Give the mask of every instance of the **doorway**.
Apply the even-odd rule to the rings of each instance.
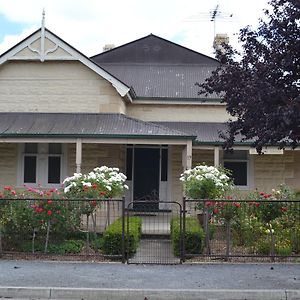
[[[159,208],[159,193],[160,171],[160,148],[134,148],[134,160],[133,201],[136,202],[133,206],[134,210],[138,210],[157,211]],[[140,203],[136,201],[149,201],[149,203]]]

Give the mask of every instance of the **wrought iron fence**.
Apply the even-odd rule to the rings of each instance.
[[[63,255],[65,259],[90,259],[100,261],[111,259],[117,259],[121,260],[125,255],[120,251],[114,251],[102,245],[105,243],[105,232],[108,227],[118,219],[124,219],[124,199],[109,199],[105,200],[89,199],[1,199],[0,204],[0,256],[11,258],[28,258],[33,256],[36,258],[59,259]],[[121,239],[125,229],[121,227]]]
[[[182,205],[176,202],[147,202],[131,203],[125,208],[125,199],[110,199],[104,200],[84,199],[0,199],[0,256],[8,258],[25,258],[62,259],[84,259],[102,261],[113,259],[131,263],[158,263],[162,264],[177,263],[184,261],[206,261],[221,260],[242,262],[243,261],[279,261],[300,262],[300,200],[295,201],[263,200],[191,200],[183,199]],[[132,228],[137,231],[137,235],[131,232]]]
[[[287,261],[300,262],[300,200],[294,201],[265,200],[189,200],[183,199],[183,239],[186,240],[186,236],[192,230],[189,226],[188,218],[197,219],[203,230],[201,247],[196,251],[192,249],[187,250],[188,244],[184,240],[184,248],[183,259],[191,259],[195,261],[209,260],[260,261]]]

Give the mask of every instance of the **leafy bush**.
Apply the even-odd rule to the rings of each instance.
[[[198,254],[202,253],[203,249],[204,241],[204,232],[198,221],[196,217],[186,217],[185,247],[185,254]],[[171,237],[174,254],[179,257],[180,253],[180,218],[176,217],[171,220]]]
[[[109,255],[122,255],[122,218],[120,218],[108,226],[103,235],[102,240],[102,249],[104,254]],[[138,247],[141,235],[141,230],[142,222],[141,218],[137,217],[130,217],[125,219],[125,251],[128,257],[135,253]],[[127,223],[129,219],[129,234],[127,231]]]
[[[49,245],[48,249],[48,253],[57,254],[77,254],[81,252],[84,245],[84,241],[80,240],[68,240],[58,243],[53,243]],[[28,242],[23,244],[20,246],[20,251],[25,252],[32,252],[32,242]],[[43,252],[44,250],[44,243],[40,241],[39,242],[35,242],[34,248],[35,252]]]

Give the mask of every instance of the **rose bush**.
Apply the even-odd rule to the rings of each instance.
[[[126,177],[123,173],[119,172],[119,168],[112,168],[103,166],[95,168],[90,172],[88,174],[76,173],[72,176],[67,178],[63,181],[64,187],[64,191],[65,195],[69,198],[92,198],[97,199],[110,198],[117,197],[123,195],[125,189],[128,189],[128,187],[125,183]]]
[[[212,166],[200,165],[192,169],[187,170],[181,175],[180,179],[183,183],[186,196],[193,199],[215,199],[224,196],[225,192],[231,189],[233,186],[231,178],[228,175],[228,171],[222,168],[217,168]]]

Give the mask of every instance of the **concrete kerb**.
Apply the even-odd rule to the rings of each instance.
[[[41,287],[0,287],[0,298],[4,298],[33,299],[49,299],[96,300],[100,299],[129,300],[142,300],[146,297],[150,300],[180,300],[184,299],[189,300],[214,299],[222,300],[229,299],[233,300],[237,299],[258,300],[262,299],[269,300],[300,300],[300,290],[238,290],[222,289],[210,290],[192,289],[188,290],[180,289],[114,289],[88,288],[81,288]]]

